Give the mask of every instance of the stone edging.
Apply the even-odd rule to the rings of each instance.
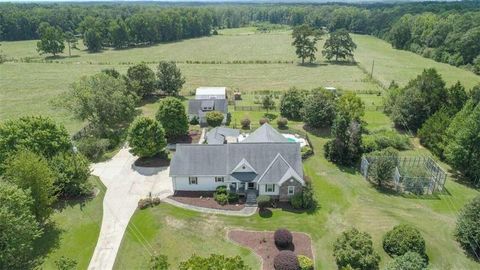
[[[231,216],[242,216],[246,217],[254,215],[256,213],[257,207],[249,207],[247,206],[241,210],[228,210],[214,209],[202,207],[195,206],[182,203],[169,198],[166,198],[162,200],[162,201],[181,208],[198,212],[210,214],[217,214]]]

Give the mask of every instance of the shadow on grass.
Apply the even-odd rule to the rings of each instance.
[[[276,208],[280,209],[283,211],[292,213],[299,214],[305,213],[309,215],[315,214],[317,212],[321,209],[320,205],[315,201],[312,207],[311,207],[307,209],[297,209],[292,206],[289,202],[281,202],[277,203]]]
[[[451,179],[455,182],[473,189],[479,190],[480,188],[480,178],[479,180],[475,182],[474,180],[472,183],[472,180],[465,176],[460,172],[453,169],[449,169],[448,172],[450,175],[450,179]]]
[[[67,198],[59,200],[54,206],[54,209],[60,212],[61,212],[67,208],[72,208],[78,205],[79,205],[81,211],[83,211],[83,208],[87,203],[95,198],[96,190],[92,190],[92,194],[87,196],[80,197],[74,198]]]
[[[60,237],[64,230],[60,229],[55,223],[49,223],[43,227],[43,235],[34,242],[32,256],[32,264],[38,266],[42,264],[47,256],[54,250],[59,249]]]
[[[64,56],[58,55],[54,55],[56,56],[49,56],[45,57],[45,60],[58,60],[72,58],[76,58],[80,57],[80,55]]]
[[[380,193],[384,195],[397,197],[401,197],[407,199],[431,200],[440,200],[439,193],[421,195],[417,195],[412,193],[406,193],[400,192],[396,190],[393,188],[385,186],[379,186],[375,183],[369,182],[373,188],[377,190]],[[450,193],[445,189],[444,193],[440,193],[450,195]]]
[[[297,66],[309,68],[314,68],[323,66],[327,66],[329,64],[325,63],[307,63],[301,64],[303,63],[298,63]]]
[[[358,64],[357,62],[353,61],[349,61],[345,60],[343,61],[338,61],[332,60],[330,61],[326,61],[326,63],[333,65],[350,66],[357,66]]]
[[[316,128],[309,127],[308,125],[304,125],[303,128],[304,130],[313,135],[317,137],[324,138],[330,138],[331,136],[331,129],[330,127]]]

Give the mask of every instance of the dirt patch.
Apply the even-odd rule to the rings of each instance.
[[[275,232],[261,232],[238,230],[230,230],[228,234],[229,239],[241,245],[249,248],[262,258],[263,262],[263,270],[274,270],[273,261],[275,257],[280,251],[275,245],[273,236]],[[313,255],[310,237],[304,233],[292,232],[293,238],[293,247],[291,247],[292,251],[297,255],[303,255],[313,259]]]
[[[244,198],[240,198],[238,202],[230,204],[225,205],[221,205],[216,202],[213,197],[213,192],[207,192],[185,191],[177,191],[174,195],[169,197],[169,198],[181,203],[200,207],[216,209],[227,210],[233,210],[237,211],[243,209],[245,206],[245,202]]]

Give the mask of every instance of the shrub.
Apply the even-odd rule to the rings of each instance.
[[[290,198],[290,204],[296,209],[301,209],[303,205],[303,198],[301,193],[298,193],[296,194]]]
[[[276,246],[280,249],[286,249],[292,246],[293,242],[293,236],[291,232],[289,230],[285,229],[277,229],[274,234],[274,241]]]
[[[138,208],[140,209],[144,209],[148,207],[152,206],[153,201],[152,200],[151,198],[146,198],[144,199],[140,199],[138,203]]]
[[[425,242],[422,236],[419,231],[415,228],[409,225],[404,224],[395,226],[392,230],[386,233],[383,240],[383,247],[386,253],[392,256],[400,256],[410,251],[420,253],[418,254],[425,255]]]
[[[235,193],[231,192],[229,192],[228,195],[228,202],[230,203],[234,203],[238,202],[239,199],[239,195]]]
[[[309,146],[305,146],[301,148],[301,151],[302,159],[305,159],[313,155],[314,154],[313,149]]]
[[[457,220],[456,228],[455,232],[455,236],[457,240],[463,248],[465,250],[471,254],[480,254],[480,245],[472,245],[472,243],[480,243],[480,196],[478,196],[464,206]]]
[[[264,117],[259,120],[259,124],[262,125],[266,123],[270,123],[269,122],[268,118]]]
[[[311,184],[306,183],[308,184],[303,188],[302,195],[302,207],[306,209],[310,209],[315,207],[317,204],[317,203],[314,197],[314,194]]]
[[[160,204],[161,203],[161,199],[158,197],[154,197],[152,200],[152,204],[155,206]]]
[[[271,205],[271,197],[267,195],[261,195],[257,197],[257,201],[258,207],[262,210]]]
[[[168,270],[170,265],[169,265],[168,261],[168,257],[165,255],[152,255],[150,259],[150,261],[148,269],[151,270]]]
[[[227,194],[227,189],[226,185],[221,185],[216,188],[216,193],[219,194]]]
[[[137,117],[131,125],[128,132],[128,141],[130,148],[131,153],[140,157],[151,157],[157,155],[163,151],[167,144],[165,137],[165,133],[162,127],[159,122],[153,119],[146,117]]]
[[[308,257],[303,255],[299,255],[297,258],[299,263],[299,269],[302,270],[312,270],[314,269],[314,265],[313,260]]]
[[[106,152],[110,145],[110,143],[108,139],[100,139],[92,137],[86,137],[88,138],[83,138],[78,141],[77,142],[77,147],[78,151],[85,155],[85,156],[91,160],[96,160],[102,156]]]
[[[226,205],[228,202],[228,195],[223,193],[215,193],[214,196],[215,201],[216,201],[221,205]]]
[[[368,233],[360,232],[354,228],[343,233],[336,241],[334,245],[334,254],[338,268],[341,269],[349,266],[353,269],[364,270],[374,270],[379,269],[380,256],[374,251],[371,237]]]
[[[198,125],[199,123],[199,121],[198,116],[194,115],[196,116],[192,116],[189,122],[190,125]]]
[[[404,254],[405,255],[395,257],[395,258],[386,265],[385,270],[421,270],[426,269],[427,265],[427,263],[424,257],[419,254],[415,252],[408,252]]]
[[[277,270],[298,270],[299,268],[299,263],[297,257],[292,251],[288,250],[283,250],[278,253],[274,259],[274,269]]]
[[[241,123],[242,129],[248,129],[250,128],[250,124],[251,122],[249,118],[245,118],[241,120]]]
[[[288,119],[283,117],[281,117],[277,119],[277,124],[278,128],[283,129],[287,127],[288,123]]]
[[[393,130],[382,129],[382,130],[375,131],[370,134],[362,136],[362,145],[364,152],[371,152],[381,150],[390,147],[392,147],[398,150],[407,150],[412,148],[412,146],[408,137],[408,136],[400,134]]]
[[[57,270],[73,270],[77,268],[77,264],[79,264],[73,259],[62,256],[59,259],[54,262],[56,266]]]
[[[216,127],[221,125],[224,119],[224,117],[222,113],[217,111],[211,111],[206,114],[206,120],[208,125],[212,127]]]
[[[385,182],[393,180],[393,173],[398,163],[398,156],[399,154],[397,150],[393,148],[388,148],[383,150],[374,152],[368,155],[372,158],[371,165],[368,169],[368,177],[375,182],[380,186]]]

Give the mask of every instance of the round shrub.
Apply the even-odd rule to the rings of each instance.
[[[226,205],[228,202],[228,195],[226,194],[219,194],[215,193],[214,196],[215,201],[216,201],[221,205]]]
[[[293,241],[293,237],[290,231],[286,229],[277,229],[274,234],[274,241],[276,245],[279,249],[284,249],[288,248],[292,245]]]
[[[303,255],[299,255],[297,258],[299,263],[299,269],[302,270],[312,270],[314,269],[314,265],[313,260],[308,257]]]
[[[292,251],[288,250],[281,250],[274,259],[274,269],[277,270],[298,270],[299,268],[299,263],[297,257]]]
[[[230,192],[226,195],[228,195],[228,202],[230,203],[234,203],[238,202],[239,198],[239,195],[235,193],[231,192]]]
[[[290,204],[291,204],[293,208],[297,209],[301,209],[303,206],[303,197],[301,193],[298,193],[296,194],[290,198]]]
[[[419,254],[415,252],[408,252],[404,254],[405,255],[395,257],[392,261],[389,262],[385,268],[385,270],[399,270],[397,269],[406,270],[421,270],[426,269],[427,265],[427,263],[424,257]]]
[[[140,199],[138,203],[138,208],[140,209],[144,209],[151,206],[153,202],[151,198],[146,198],[144,199]]]
[[[267,207],[270,206],[271,202],[271,197],[267,195],[261,195],[257,197],[257,201],[258,207],[262,210]]]
[[[224,119],[224,115],[220,112],[216,111],[211,111],[206,114],[206,120],[208,125],[212,127],[216,127],[221,125]]]
[[[287,118],[281,117],[277,120],[277,126],[282,129],[282,128],[286,128],[288,124],[288,122]]]
[[[261,118],[259,121],[259,124],[262,125],[269,122],[269,120],[268,119],[264,117],[265,118]]]
[[[248,129],[250,128],[250,124],[251,122],[249,118],[245,118],[241,120],[241,123],[242,129]]]
[[[218,186],[216,189],[216,193],[219,194],[227,194],[227,187],[224,185],[220,185],[222,186]]]
[[[409,225],[404,224],[395,226],[392,230],[386,233],[383,240],[383,247],[386,253],[392,256],[400,256],[410,251],[415,252],[421,255],[425,255],[425,241],[419,231],[415,228]]]

